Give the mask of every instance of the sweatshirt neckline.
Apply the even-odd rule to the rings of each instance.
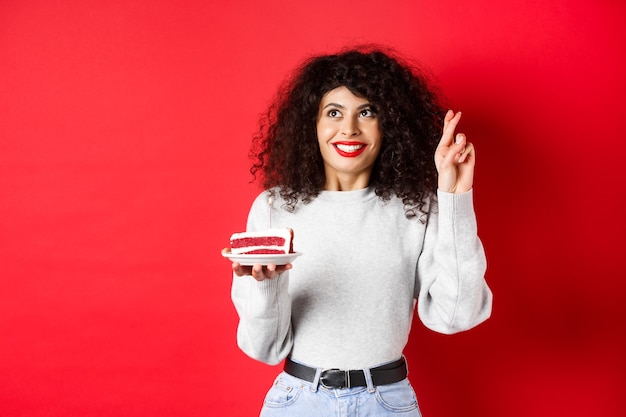
[[[344,203],[365,201],[377,197],[373,187],[367,187],[362,189],[346,191],[331,191],[325,190],[321,191],[317,198],[324,201],[335,202],[340,202]]]

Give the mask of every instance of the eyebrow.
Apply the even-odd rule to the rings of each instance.
[[[322,110],[332,106],[332,107],[336,107],[341,109],[345,109],[346,108],[345,106],[338,103],[330,102],[332,103],[329,103],[322,108]],[[362,109],[371,107],[371,105],[370,103],[366,103],[357,107],[357,110],[361,110]]]

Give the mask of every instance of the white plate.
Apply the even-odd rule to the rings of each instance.
[[[251,266],[257,264],[266,265],[272,263],[276,265],[284,265],[291,262],[303,253],[297,252],[286,254],[233,254],[228,251],[223,251],[221,255],[234,262],[238,262],[244,266]]]

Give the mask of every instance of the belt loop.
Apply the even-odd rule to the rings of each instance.
[[[317,368],[316,371],[314,378],[311,384],[310,391],[313,392],[317,392],[319,386],[322,369],[321,368]]]
[[[364,368],[363,371],[366,382],[367,388],[367,390],[370,394],[375,392],[375,387],[373,383],[371,373],[369,368]]]

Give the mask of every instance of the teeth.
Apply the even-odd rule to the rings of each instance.
[[[355,152],[361,149],[364,145],[359,144],[357,145],[351,145],[339,144],[335,144],[335,146],[339,149],[344,152]]]

